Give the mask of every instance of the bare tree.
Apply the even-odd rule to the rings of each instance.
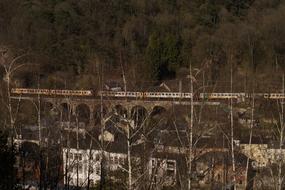
[[[250,130],[249,143],[248,141],[249,147],[252,143],[253,129],[255,124],[254,119],[255,106],[255,102],[254,87],[253,88],[252,98],[251,105],[251,117]],[[248,156],[246,163],[245,179],[246,185],[245,184],[245,189],[247,189],[248,185],[248,173],[250,161],[250,159]]]
[[[7,103],[5,103],[6,106],[8,111],[9,119],[9,128],[12,132],[12,142],[10,143],[13,143],[13,139],[16,135],[17,137],[17,132],[15,126],[16,115],[18,111],[18,107],[17,110],[13,110],[11,95],[11,87],[13,80],[13,76],[17,70],[18,70],[27,64],[23,63],[19,63],[19,61],[23,58],[27,56],[27,54],[23,54],[15,57],[11,55],[10,50],[6,48],[2,48],[0,52],[0,63],[2,67],[3,67],[5,72],[5,76],[4,80],[6,83]]]
[[[230,118],[231,134],[231,139],[230,137],[231,143],[231,155],[232,163],[233,179],[233,184],[234,190],[236,190],[236,166],[235,161],[234,138],[234,128],[233,111],[233,100],[231,97],[230,102]],[[230,77],[231,75],[230,83],[231,81],[231,93],[233,93],[233,70],[232,59],[232,55],[230,55],[231,72]]]
[[[190,86],[191,100],[190,105],[191,103],[190,113],[190,117],[189,134],[189,147],[187,161],[188,169],[187,176],[188,186],[188,190],[191,190],[191,179],[192,171],[191,173],[192,166],[193,152],[192,147],[193,149],[193,123],[194,113],[193,96],[194,98],[193,91],[193,84],[192,69],[192,65],[190,62]]]
[[[282,190],[283,188],[284,175],[282,171],[283,162],[282,157],[283,157],[282,150],[284,146],[284,132],[285,128],[284,123],[284,100],[282,97],[281,102],[281,113],[279,113],[280,127],[278,128],[279,138],[279,147],[278,164],[278,179],[277,188],[278,190]],[[282,80],[282,93],[284,96],[285,88],[284,84],[285,82],[284,75],[283,73]]]

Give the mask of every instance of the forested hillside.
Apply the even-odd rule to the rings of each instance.
[[[60,81],[66,78],[70,81],[77,80],[79,86],[84,87],[92,85],[90,81],[98,71],[98,62],[103,63],[106,75],[111,74],[107,72],[116,70],[120,78],[121,67],[125,68],[129,80],[163,80],[177,77],[181,67],[188,67],[190,62],[196,67],[207,66],[211,80],[218,80],[227,69],[230,60],[239,69],[234,69],[241,74],[254,72],[269,75],[284,66],[285,40],[285,2],[281,0],[147,0],[15,0],[0,0],[0,33],[1,45],[12,49],[14,53],[20,54],[24,52],[30,54],[25,58],[26,62],[36,63],[41,66],[26,71],[21,76],[27,85],[34,85],[31,80],[36,80],[33,73],[38,72],[43,80],[47,83],[54,81]],[[116,78],[113,72],[112,77]]]

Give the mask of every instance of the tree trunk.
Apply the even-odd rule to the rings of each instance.
[[[278,190],[282,190],[282,184],[283,180],[282,173],[282,155],[283,157],[282,152],[283,141],[284,129],[284,99],[282,99],[281,102],[281,108],[280,125],[280,131],[279,148],[279,159],[281,160],[278,160]],[[283,73],[282,82],[282,93],[284,96],[284,75]]]
[[[234,131],[233,110],[233,100],[231,97],[230,102],[230,117],[231,133],[231,154],[232,164],[233,180],[234,190],[236,190],[236,178],[235,163],[234,146]],[[231,93],[233,93],[233,73],[232,62],[231,65]]]
[[[193,96],[193,87],[192,70],[192,66],[190,62],[190,84],[191,102],[190,118],[189,135],[189,145],[188,162],[188,190],[191,190],[191,178],[192,160],[192,156],[193,136],[193,121],[194,113]]]
[[[127,147],[128,151],[127,149],[128,163],[128,190],[132,190],[132,171],[131,156],[131,141],[130,137],[131,139],[130,134],[130,126],[128,123],[127,138]]]
[[[252,98],[252,102],[251,115],[251,119],[250,132],[249,145],[251,145],[252,141],[253,130],[254,124],[254,116],[255,102],[254,91],[253,89]],[[249,188],[248,187],[248,177],[249,161],[249,157],[247,158],[246,167],[245,180],[246,186],[245,184],[245,189]]]

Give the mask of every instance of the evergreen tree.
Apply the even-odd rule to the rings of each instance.
[[[16,186],[15,181],[16,183],[15,174],[14,164],[15,162],[15,150],[11,147],[8,146],[8,137],[6,132],[0,131],[0,189],[3,190],[10,190],[15,189]]]
[[[181,45],[180,40],[176,38],[177,37],[172,34],[168,34],[164,36],[159,35],[157,33],[150,35],[149,43],[146,52],[146,59],[148,66],[148,70],[150,74],[151,79],[156,80],[160,80],[173,77],[175,76],[175,72],[178,67],[181,63],[181,57],[180,53]]]

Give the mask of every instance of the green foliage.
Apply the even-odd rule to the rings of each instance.
[[[245,15],[246,10],[247,10],[254,1],[255,0],[226,0],[226,6],[229,10],[229,11],[233,13],[234,15],[239,16]]]
[[[172,34],[167,34],[166,36],[162,36],[157,33],[155,33],[150,36],[149,41],[146,52],[146,59],[147,61],[151,79],[157,80],[161,80],[175,75],[175,72],[177,68],[181,63],[181,57],[180,53],[181,45],[180,41],[177,37]]]
[[[199,6],[195,15],[196,19],[200,25],[212,27],[216,25],[219,21],[219,16],[220,6],[214,1],[207,1],[203,4],[202,4]]]

